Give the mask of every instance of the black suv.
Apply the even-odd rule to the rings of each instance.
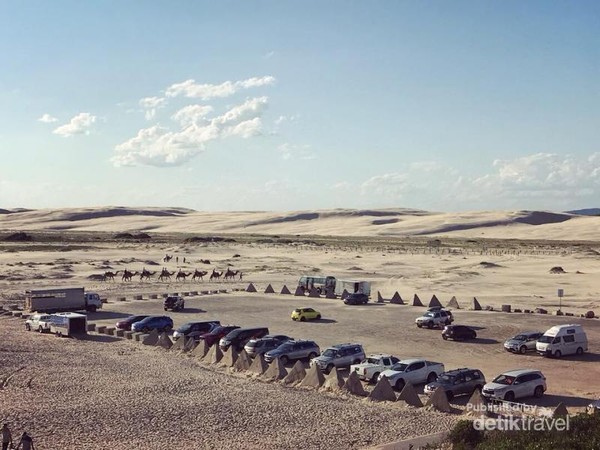
[[[188,336],[193,334],[198,335],[211,332],[215,328],[220,325],[220,321],[215,320],[213,321],[187,322],[177,329],[173,334],[173,338],[177,339],[184,336]]]
[[[368,303],[369,299],[369,298],[366,294],[362,293],[352,293],[347,296],[343,302],[347,305],[353,305],[364,304]]]
[[[481,391],[486,382],[485,378],[481,371],[476,369],[463,368],[453,370],[440,374],[435,382],[427,384],[424,389],[424,394],[431,395],[440,386],[446,393],[448,400],[451,400],[455,395],[471,394],[476,390]]]
[[[240,352],[251,339],[256,339],[261,338],[269,334],[269,329],[265,327],[258,327],[256,328],[239,328],[232,331],[219,341],[219,345],[222,350],[226,350],[231,346]]]
[[[164,301],[164,310],[181,311],[183,310],[185,306],[185,302],[183,298],[179,296],[168,296]]]
[[[467,326],[461,325],[446,325],[442,333],[442,337],[444,340],[451,339],[456,340],[460,340],[475,339],[477,336],[475,330]]]

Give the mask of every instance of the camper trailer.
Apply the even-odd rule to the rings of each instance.
[[[559,358],[564,355],[568,355],[575,354],[579,355],[588,350],[588,343],[586,334],[581,325],[577,324],[562,325],[554,326],[547,330],[542,337],[538,339],[536,346],[536,352],[542,355]]]
[[[50,332],[55,334],[56,336],[60,337],[64,336],[71,337],[78,335],[83,335],[87,334],[87,319],[86,315],[69,312],[53,314],[51,318],[50,328]]]
[[[335,295],[342,295],[345,289],[349,294],[356,293],[361,293],[370,296],[371,290],[371,283],[367,281],[347,280],[337,280],[335,287]]]

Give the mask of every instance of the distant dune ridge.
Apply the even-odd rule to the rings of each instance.
[[[203,212],[185,208],[131,207],[92,207],[86,208],[44,209],[36,210],[14,209],[0,209],[0,226],[3,231],[40,231],[63,230],[119,232],[152,232],[285,234],[289,235],[390,236],[440,236],[526,239],[595,240],[600,237],[600,217],[590,214],[597,209],[582,210],[563,213],[544,211],[481,211],[454,213],[445,213],[399,208],[359,210],[355,209],[343,209],[279,212],[252,211],[230,212]]]

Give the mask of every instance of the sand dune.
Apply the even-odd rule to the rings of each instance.
[[[203,212],[182,208],[150,208],[98,207],[14,211],[0,215],[0,226],[4,230],[62,230],[128,232],[134,231],[202,233],[243,233],[299,235],[378,236],[429,236],[505,238],[522,239],[597,240],[600,217],[574,214],[543,211],[480,211],[460,213],[444,213],[407,209],[354,210],[348,209],[278,212]]]

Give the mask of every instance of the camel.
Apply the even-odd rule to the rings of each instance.
[[[177,281],[181,280],[186,281],[187,277],[193,274],[191,272],[187,273],[186,273],[181,270],[179,270],[178,274],[177,272],[176,281]]]
[[[163,268],[161,273],[158,278],[159,281],[170,280],[172,275],[176,274],[174,273],[176,272],[171,272],[171,273],[165,268]]]
[[[207,275],[209,273],[206,271],[200,271],[196,269],[192,277],[192,280],[196,280],[198,278],[202,280],[203,282],[203,276]]]
[[[164,258],[163,257],[163,262],[169,262],[171,260],[173,256],[171,255],[166,254]]]
[[[224,280],[228,280],[229,279],[233,280],[236,275],[240,272],[239,270],[233,271],[228,268],[225,274],[224,275]]]
[[[200,259],[200,263],[209,265],[211,264],[210,260],[206,259]]]
[[[122,281],[127,282],[133,281],[132,280],[133,276],[137,275],[138,274],[137,270],[136,272],[131,272],[126,269],[123,273],[122,277]]]
[[[217,272],[214,268],[213,270],[210,277],[210,281],[214,281],[212,280],[214,279],[218,281],[223,274],[223,272]]]
[[[140,281],[142,281],[145,279],[149,280],[157,273],[155,272],[151,272],[143,268],[143,269],[140,275]]]
[[[114,281],[114,277],[117,276],[120,271],[115,272],[109,271],[108,271],[104,273],[103,278],[104,276],[104,281],[108,281],[109,280]]]

